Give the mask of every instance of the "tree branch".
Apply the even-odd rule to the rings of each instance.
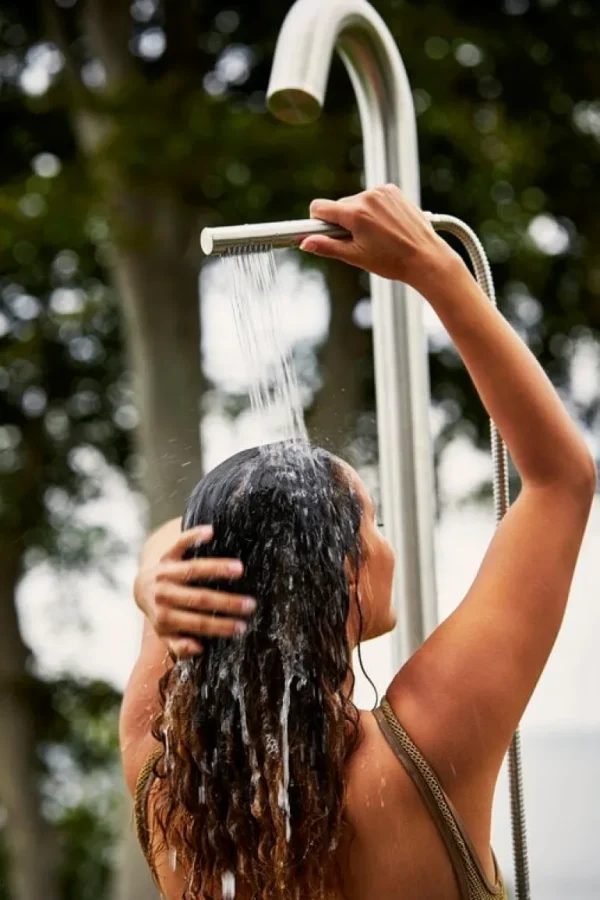
[[[86,90],[81,78],[80,70],[73,49],[72,27],[74,23],[69,10],[59,8],[54,0],[43,0],[41,10],[46,32],[49,40],[53,42],[62,54],[65,66],[65,75],[70,91],[77,92]]]
[[[164,28],[166,37],[165,66],[188,72],[206,71],[209,66],[209,56],[199,48],[198,39],[200,30],[191,0],[164,0],[163,5]]]

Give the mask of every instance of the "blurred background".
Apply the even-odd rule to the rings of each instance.
[[[323,119],[300,129],[278,123],[265,111],[265,93],[276,35],[290,4],[286,0],[231,4],[206,0],[9,0],[0,9],[0,900],[147,900],[154,894],[135,844],[118,762],[117,722],[120,696],[139,647],[140,623],[130,594],[137,556],[146,530],[180,514],[185,497],[205,469],[239,448],[269,438],[250,410],[223,269],[201,258],[197,239],[202,226],[305,217],[312,197],[345,195],[361,189],[362,134],[342,64],[335,62]],[[399,43],[412,86],[418,119],[424,208],[463,217],[480,234],[493,265],[501,309],[535,353],[599,457],[600,196],[600,11],[593,0],[377,0],[375,4]],[[524,722],[524,756],[534,898],[586,900],[600,896],[600,756],[598,555],[600,551],[600,512],[594,505],[563,631]],[[375,492],[377,456],[369,281],[357,271],[285,253],[277,255],[286,333],[299,372],[311,437],[361,466]],[[447,614],[466,591],[493,532],[487,417],[441,324],[424,304],[429,343],[437,488],[436,566],[441,616]],[[392,676],[388,637],[364,647],[365,666],[381,690]],[[500,785],[494,834],[499,856],[510,882],[511,861],[505,784]],[[370,707],[373,693],[361,677],[356,701]]]

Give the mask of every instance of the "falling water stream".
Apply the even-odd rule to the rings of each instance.
[[[283,779],[279,789],[278,804],[284,813],[286,821],[286,840],[289,841],[291,834],[291,829],[289,795],[289,734],[288,730],[289,718],[290,696],[292,674],[286,671],[284,693],[280,717],[282,733],[282,741]]]
[[[241,357],[245,370],[251,409],[264,425],[266,431],[271,431],[275,422],[280,439],[296,441],[300,453],[308,440],[299,385],[294,368],[290,343],[286,333],[274,250],[263,247],[231,250],[221,258],[225,271],[225,282],[230,296]],[[279,717],[280,735],[278,742],[271,734],[265,737],[265,751],[281,758],[282,776],[278,791],[278,804],[285,818],[286,840],[291,838],[291,820],[289,796],[290,767],[288,726],[292,684],[294,676],[291,650],[287,652],[285,639],[281,644],[284,686]],[[240,682],[239,665],[226,674],[232,678],[232,694],[239,707],[242,738],[249,751],[253,770],[252,785],[256,791],[261,776],[255,751],[250,745],[245,706],[244,686]],[[222,875],[222,900],[234,900],[236,891],[235,873],[228,871]]]
[[[249,252],[231,251],[223,257],[223,264],[226,268],[238,340],[247,378],[252,411],[266,423],[277,420],[281,423],[282,438],[298,441],[299,448],[308,440],[304,419],[300,390],[285,329],[274,250],[266,247],[252,247]],[[287,841],[291,835],[289,792],[289,751],[288,724],[292,678],[291,661],[284,657],[284,690],[280,712],[281,746],[276,750],[281,754],[283,773],[278,794],[278,804],[285,817]],[[243,687],[237,683],[233,690],[239,703],[244,743],[249,743],[245,712]],[[257,785],[258,773],[254,771],[252,782]]]
[[[285,331],[274,250],[258,247],[242,253],[238,247],[222,256],[222,264],[225,268],[242,360],[246,370],[252,411],[265,421],[279,420],[282,438],[306,441],[307,436],[299,387],[292,360],[291,350]]]

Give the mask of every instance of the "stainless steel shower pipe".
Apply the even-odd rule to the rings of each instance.
[[[402,284],[371,276],[381,499],[387,534],[398,554],[395,600],[399,625],[393,650],[397,669],[411,655],[437,623],[437,611],[434,558],[434,501],[433,458],[429,416],[430,394],[426,339],[422,322],[422,305],[413,291]],[[357,100],[363,134],[366,188],[391,182],[399,185],[410,200],[420,203],[419,171],[415,113],[408,79],[396,44],[384,21],[366,0],[297,0],[285,19],[278,38],[267,97],[268,108],[280,119],[292,123],[308,123],[322,112],[333,53],[336,49],[346,66]]]
[[[254,246],[265,246],[281,248],[298,246],[305,238],[315,234],[326,234],[333,237],[342,238],[350,234],[344,229],[318,219],[307,219],[278,222],[209,228],[203,229],[200,239],[201,249],[206,255],[221,254],[239,247],[248,251]]]

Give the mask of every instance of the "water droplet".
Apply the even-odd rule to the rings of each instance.
[[[280,717],[280,721],[282,729],[282,743],[281,752],[283,764],[283,781],[279,788],[278,805],[283,811],[286,818],[286,840],[289,840],[291,834],[290,815],[289,792],[289,718],[291,687],[293,675],[287,668],[287,662],[284,666],[285,675],[284,692],[282,702]]]
[[[170,743],[169,736],[169,727],[164,727],[162,731],[164,740],[165,756],[165,763],[167,771],[171,771],[173,763],[171,755]]]
[[[296,374],[293,365],[290,344],[286,336],[283,319],[280,292],[277,288],[277,272],[274,251],[253,246],[248,253],[238,248],[222,256],[241,352],[250,386],[249,391],[252,411],[258,413],[264,421],[277,421],[281,437],[305,442],[308,438],[304,420],[302,399]]]
[[[179,677],[180,683],[183,684],[187,683],[191,677],[193,664],[191,660],[180,660],[177,664],[177,670]]]
[[[234,900],[236,892],[235,874],[232,871],[228,870],[222,874],[222,900]]]

